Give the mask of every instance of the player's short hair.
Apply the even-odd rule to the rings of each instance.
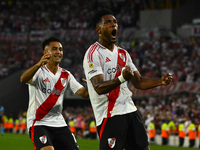
[[[114,16],[114,13],[109,9],[105,8],[103,9],[102,9],[96,12],[94,16],[93,17],[93,28],[95,29],[97,25],[101,20],[102,18],[101,17],[105,15],[109,15],[109,14]]]
[[[50,42],[57,42],[61,43],[61,42],[58,38],[52,36],[52,37],[47,38],[49,39],[45,39],[42,45],[43,50],[44,50],[46,46],[50,44]]]

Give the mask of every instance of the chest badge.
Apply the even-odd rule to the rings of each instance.
[[[124,61],[122,62],[125,62],[125,55],[123,53],[119,53],[120,58]]]
[[[65,78],[61,78],[61,83],[63,87],[65,87],[67,82],[67,79]]]

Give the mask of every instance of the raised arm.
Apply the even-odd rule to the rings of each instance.
[[[49,52],[44,54],[39,62],[30,68],[28,69],[21,75],[20,80],[22,83],[29,83],[31,82],[34,75],[37,71],[42,65],[46,64],[51,56],[51,53]]]
[[[148,78],[142,77],[138,71],[136,71],[135,70],[134,75],[130,80],[132,84],[133,84],[135,88],[142,90],[145,90],[153,88],[159,86],[163,85],[167,85],[171,83],[172,81],[172,75],[169,73],[165,75],[165,74],[161,76],[163,77],[159,78]]]
[[[131,77],[132,79],[133,73],[130,67],[128,66],[127,65],[123,71],[122,70],[122,75],[121,75],[117,78],[111,80],[105,81],[104,80],[103,74],[100,74],[93,77],[91,79],[92,84],[95,90],[99,95],[102,94],[108,93],[114,89],[118,86],[125,81],[129,80]]]

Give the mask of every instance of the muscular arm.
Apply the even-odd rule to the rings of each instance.
[[[121,83],[118,78],[112,79],[114,80],[104,81],[104,79],[103,74],[99,74],[101,75],[97,75],[91,78],[91,81],[93,86],[95,90],[99,95],[102,94],[108,93],[114,89],[121,84]]]
[[[159,86],[163,85],[167,85],[171,83],[172,82],[172,78],[171,74],[163,75],[162,78],[146,78],[142,77],[138,71],[136,71],[135,70],[134,75],[130,80],[132,84],[133,84],[135,88],[142,90],[145,90],[153,88]]]
[[[98,74],[100,75],[97,75],[91,78],[91,81],[93,86],[95,90],[99,95],[102,94],[108,93],[112,91],[114,89],[122,83],[120,82],[119,78],[115,78],[111,80],[105,81],[104,80],[103,74]],[[125,66],[124,70],[122,71],[123,77],[126,81],[130,79],[131,77],[132,79],[133,73],[130,67],[129,66]]]

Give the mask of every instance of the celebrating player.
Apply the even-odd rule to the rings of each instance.
[[[32,67],[25,71],[22,75],[20,79],[22,83],[27,83],[29,86],[29,104],[27,114],[27,125],[29,132],[30,137],[34,145],[34,150],[52,150],[56,149],[71,150],[79,150],[78,146],[73,134],[71,132],[64,119],[62,115],[62,108],[64,93],[68,85],[74,93],[79,95],[84,98],[88,98],[88,93],[87,89],[77,82],[71,73],[63,68],[59,67],[59,64],[62,59],[63,55],[63,48],[61,42],[56,37],[51,37],[43,42],[43,55],[40,61]]]
[[[164,75],[160,78],[149,79],[141,76],[139,72],[133,63],[130,56],[127,51],[115,45],[117,39],[118,27],[117,21],[113,14],[110,10],[104,9],[98,11],[95,15],[93,19],[95,31],[98,33],[99,40],[90,46],[86,53],[84,57],[83,65],[86,77],[88,89],[92,106],[94,111],[100,143],[100,150],[123,150],[124,148],[127,150],[137,149],[140,150],[149,150],[149,146],[148,139],[145,128],[139,115],[132,99],[132,94],[128,88],[126,81],[130,80],[134,87],[141,90],[145,90],[153,88],[157,86],[170,84],[172,81],[172,75],[168,74]]]

